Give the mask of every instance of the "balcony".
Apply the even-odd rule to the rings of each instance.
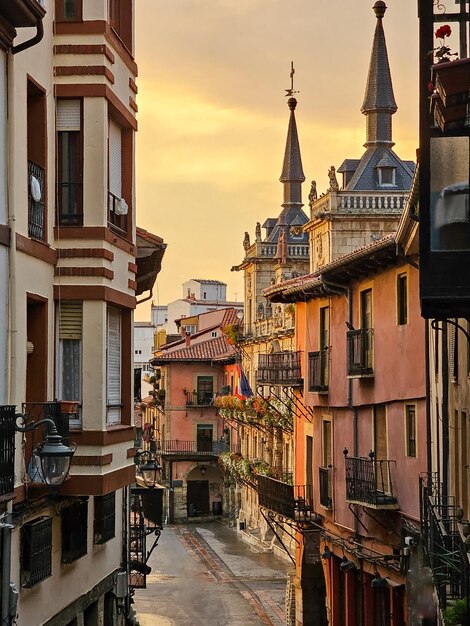
[[[258,475],[257,480],[259,506],[279,514],[288,519],[301,521],[310,519],[313,513],[312,490],[310,485],[292,485],[266,476]]]
[[[193,441],[171,440],[165,441],[155,441],[155,451],[157,455],[160,455],[168,459],[170,458],[184,460],[198,459],[202,457],[217,457],[224,452],[235,451],[235,446],[231,446],[224,441]]]
[[[470,591],[470,568],[467,550],[459,530],[458,523],[461,517],[461,509],[457,505],[453,496],[444,496],[442,492],[442,486],[437,480],[437,475],[420,476],[421,530],[424,541],[424,548],[428,558],[440,606],[443,611],[453,600],[467,597]]]
[[[15,444],[15,406],[0,406],[0,502],[4,496],[12,495],[14,491],[14,466]]]
[[[29,237],[45,242],[45,169],[29,160],[28,165],[28,233]]]
[[[388,460],[375,460],[372,452],[368,458],[362,457],[348,457],[345,449],[346,479],[346,502],[358,504],[366,507],[376,509],[388,509],[393,510],[400,509],[397,500],[393,493],[393,488],[390,469],[392,464],[396,461]]]
[[[328,509],[332,509],[332,467],[319,467],[319,476],[320,498],[320,504],[324,507]]]
[[[364,329],[352,330],[347,332],[348,368],[348,376],[357,377],[369,377],[373,376],[373,329],[365,328]]]
[[[207,407],[212,405],[214,396],[213,392],[202,392],[195,391],[191,392],[186,392],[186,407]]]
[[[258,360],[257,384],[275,385],[298,386],[302,384],[300,361],[300,352],[285,351],[269,354],[260,354]]]
[[[323,393],[328,391],[329,367],[329,349],[327,348],[323,350],[309,353],[309,367],[308,390],[315,392]]]

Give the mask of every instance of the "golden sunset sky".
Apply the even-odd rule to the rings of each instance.
[[[138,225],[162,237],[168,245],[154,291],[154,304],[165,304],[182,296],[182,283],[191,278],[217,279],[228,283],[227,298],[243,301],[242,275],[229,270],[243,259],[242,237],[247,230],[253,240],[255,223],[279,215],[282,199],[281,171],[289,114],[284,90],[290,86],[290,62],[295,61],[296,116],[304,171],[303,199],[306,203],[311,179],[316,179],[319,194],[327,189],[329,166],[339,167],[344,158],[359,158],[364,151],[365,119],[361,110],[376,18],[372,8],[373,0],[136,0],[136,57],[139,67],[138,122],[136,169]],[[398,113],[393,116],[395,149],[400,158],[415,160],[418,136],[418,25],[416,0],[389,0],[384,25]],[[148,303],[137,308],[136,320],[150,319]]]

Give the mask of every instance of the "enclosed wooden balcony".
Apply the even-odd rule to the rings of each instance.
[[[391,460],[375,460],[373,452],[368,458],[362,457],[348,457],[345,449],[346,483],[346,502],[358,504],[369,508],[380,509],[398,509],[399,505],[393,491],[393,486],[391,472],[391,466],[396,462]]]
[[[348,376],[359,377],[369,377],[373,376],[373,329],[369,328],[363,328],[355,330],[351,330],[347,332],[348,373]]]
[[[280,352],[267,354],[260,354],[258,360],[257,383],[264,385],[300,386],[302,382],[300,360],[300,352],[284,351]]]
[[[310,485],[294,485],[266,476],[258,475],[257,480],[259,506],[279,514],[291,520],[307,520],[312,517],[313,511],[312,490]]]

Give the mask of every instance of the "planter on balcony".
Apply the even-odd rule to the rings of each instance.
[[[470,59],[465,59],[440,63],[432,66],[432,80],[434,91],[431,101],[431,108],[435,122],[443,132],[458,130],[469,125],[467,105],[469,101],[470,85]]]

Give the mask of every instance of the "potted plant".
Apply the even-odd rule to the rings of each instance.
[[[444,619],[445,626],[465,626],[468,622],[468,618],[470,617],[469,610],[469,598],[462,598],[453,601],[444,611],[443,615]]]

